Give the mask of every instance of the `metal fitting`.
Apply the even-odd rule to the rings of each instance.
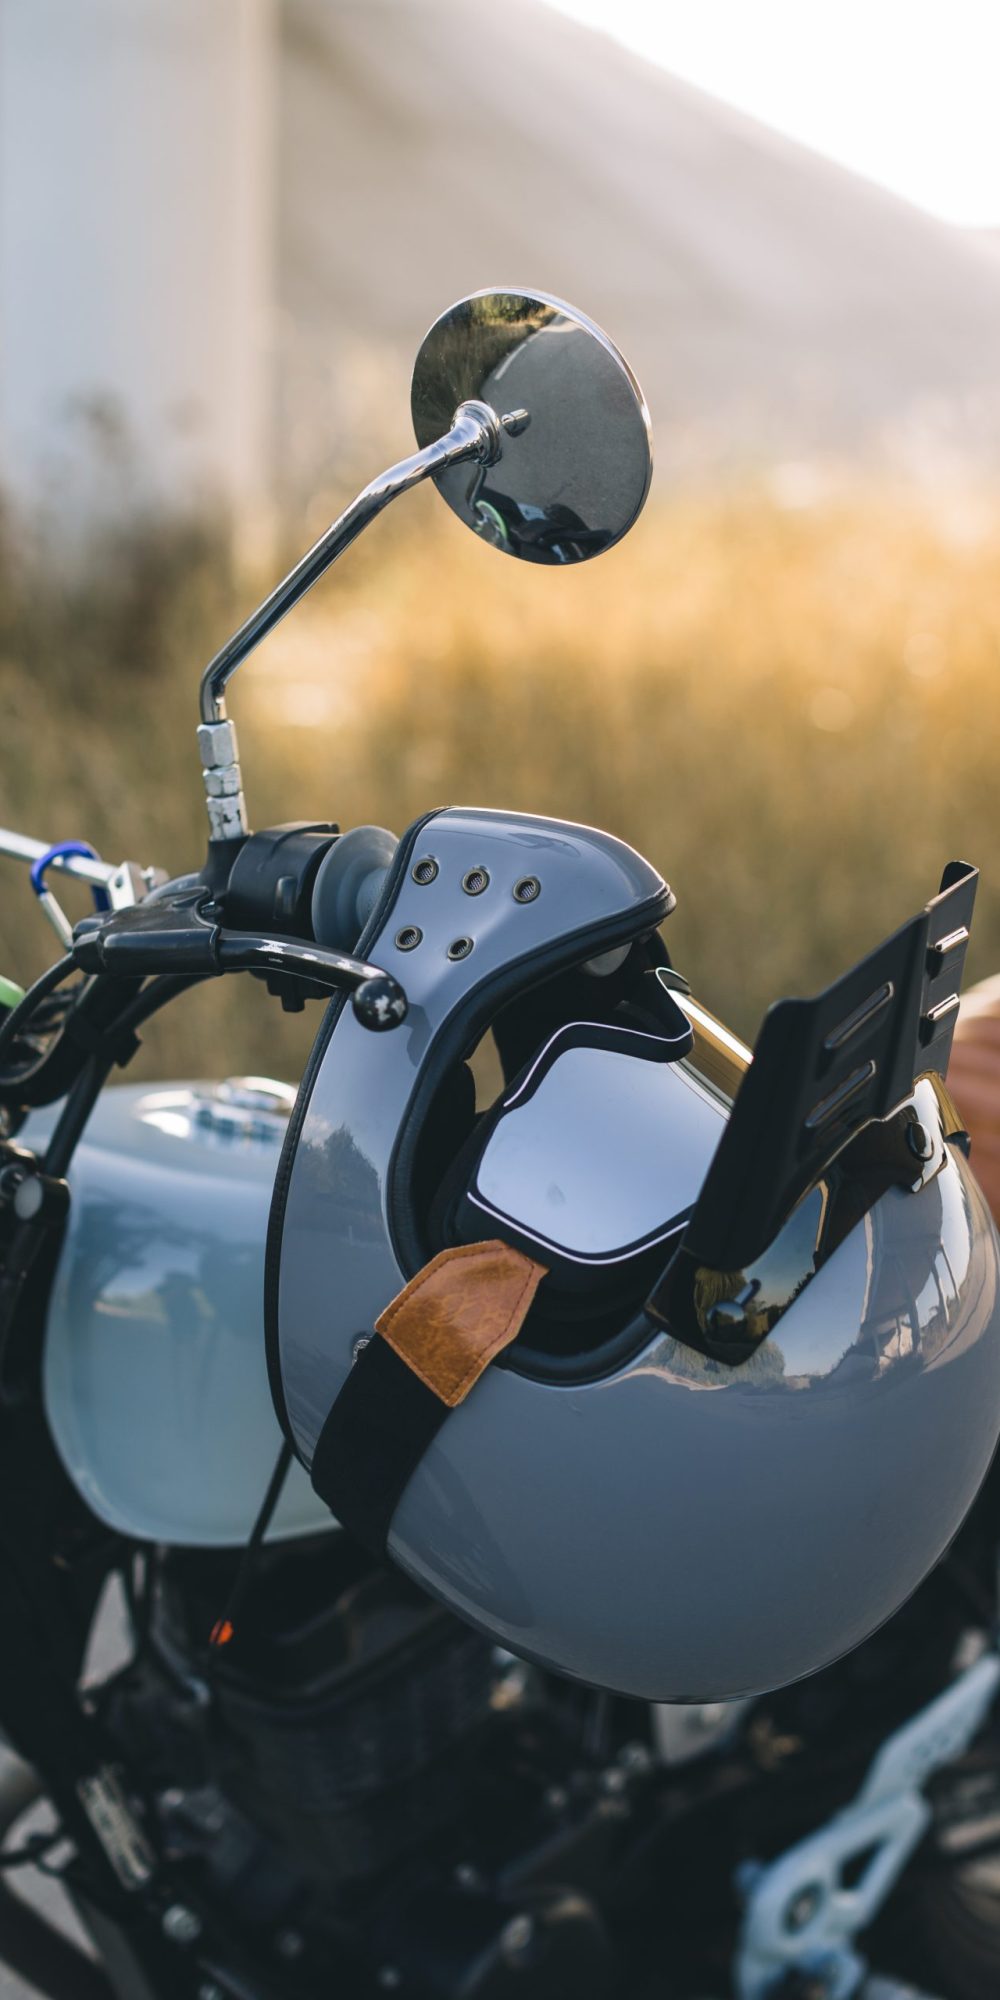
[[[722,1339],[745,1333],[747,1328],[747,1312],[742,1297],[720,1300],[711,1306],[706,1316],[706,1323],[709,1331],[714,1337]]]
[[[199,750],[203,767],[212,769],[239,765],[238,743],[234,724],[228,718],[218,722],[199,725],[197,731]]]
[[[925,1126],[916,1119],[906,1125],[906,1140],[910,1151],[919,1162],[926,1163],[933,1157],[934,1149],[933,1141]]]
[[[241,789],[241,776],[239,764],[221,767],[206,767],[203,771],[206,797],[221,798],[237,796]]]
[[[113,911],[132,906],[141,901],[155,888],[165,883],[167,879],[165,871],[153,868],[142,869],[135,863],[125,861],[111,874],[106,886],[106,892]]]
[[[201,1919],[193,1909],[180,1903],[176,1903],[169,1906],[163,1914],[161,1922],[163,1933],[173,1943],[180,1946],[190,1946],[201,1936],[202,1926]]]
[[[197,732],[211,840],[226,840],[240,837],[249,831],[242,784],[237,737],[233,723],[228,719],[199,725]]]
[[[206,795],[211,840],[219,841],[239,838],[249,832],[244,795],[240,790],[236,795],[219,799]]]
[[[525,1957],[535,1943],[536,1931],[535,1919],[527,1912],[514,1915],[505,1925],[500,1935],[500,1948],[502,1957],[509,1963],[515,1963]]]
[[[810,1924],[820,1908],[825,1893],[821,1883],[807,1885],[796,1893],[785,1911],[784,1922],[786,1930],[792,1933],[802,1930]]]

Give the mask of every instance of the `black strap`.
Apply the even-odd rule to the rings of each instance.
[[[426,1386],[386,1340],[373,1334],[358,1351],[352,1368],[322,1427],[311,1468],[312,1485],[344,1527],[378,1558],[384,1557],[392,1518],[402,1494],[432,1440],[450,1413],[448,1405]]]

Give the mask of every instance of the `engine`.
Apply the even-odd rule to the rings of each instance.
[[[654,1763],[649,1747],[622,1732],[643,1723],[643,1711],[558,1684],[502,1654],[395,1572],[375,1565],[344,1535],[266,1549],[230,1645],[209,1651],[207,1638],[232,1585],[236,1560],[231,1552],[170,1552],[151,1561],[132,1609],[142,1638],[135,1661],[106,1691],[106,1719],[125,1753],[152,1774],[163,1842],[278,1968],[296,1967],[296,1993],[335,1968],[354,1978],[357,1993],[395,1991],[412,1996],[596,2000],[615,1991],[619,1960],[591,1891],[606,1881],[640,1826]]]

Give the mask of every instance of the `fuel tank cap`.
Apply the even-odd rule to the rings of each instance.
[[[135,1117],[170,1136],[212,1147],[280,1146],[295,1100],[295,1088],[282,1082],[256,1076],[231,1077],[222,1082],[197,1082],[156,1091],[143,1096],[135,1106]]]

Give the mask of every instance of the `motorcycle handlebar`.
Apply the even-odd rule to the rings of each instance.
[[[207,898],[203,885],[181,887],[176,894],[159,896],[109,917],[83,919],[73,933],[74,962],[85,972],[137,977],[166,974],[200,978],[241,971],[254,971],[309,981],[329,989],[350,992],[355,1015],[364,1027],[377,1032],[393,1028],[406,1018],[408,1003],[401,985],[380,967],[308,941],[260,933],[226,930],[216,921],[217,907]]]

